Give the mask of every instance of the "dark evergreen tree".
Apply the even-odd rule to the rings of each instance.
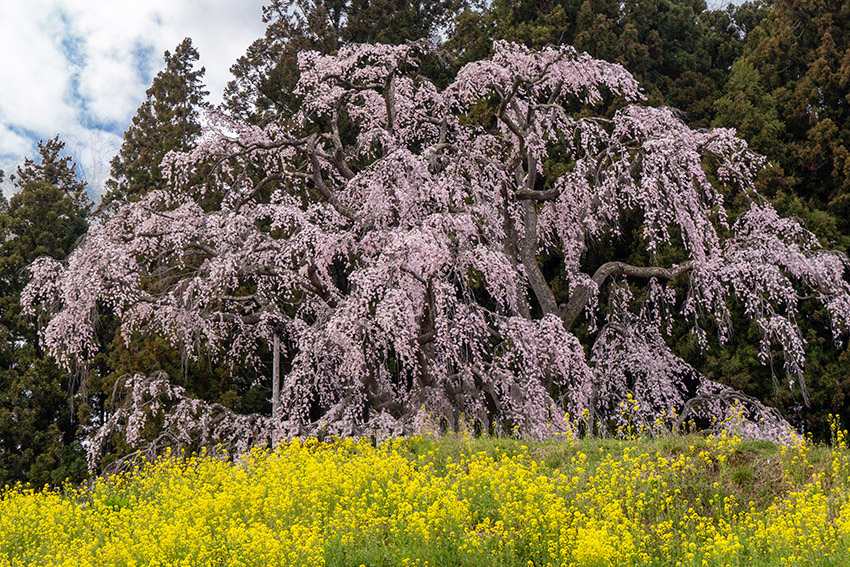
[[[61,191],[71,197],[77,206],[89,212],[91,204],[87,194],[87,183],[78,178],[75,165],[70,156],[62,156],[65,145],[57,136],[45,142],[40,140],[37,145],[39,157],[37,162],[29,158],[25,158],[24,163],[16,168],[16,173],[9,178],[17,189],[23,189],[30,181],[41,181],[55,186]]]
[[[40,160],[26,159],[12,179],[19,191],[8,200],[0,203],[0,484],[27,481],[35,485],[60,484],[66,478],[79,481],[85,473],[85,463],[78,437],[79,420],[73,411],[72,396],[83,394],[75,391],[72,376],[60,370],[38,347],[37,323],[21,316],[20,294],[27,280],[26,268],[35,258],[46,255],[59,259],[66,256],[86,229],[90,205],[85,196],[86,184],[77,178],[75,164],[67,157],[59,157],[64,145],[57,137],[45,143],[39,143]]]
[[[124,142],[118,154],[111,162],[111,178],[106,182],[107,190],[101,204],[101,211],[111,202],[133,200],[156,188],[165,188],[160,167],[163,157],[170,151],[187,151],[192,148],[200,131],[200,111],[208,106],[205,99],[207,92],[202,81],[205,69],[196,67],[199,55],[190,38],[186,38],[171,52],[164,52],[165,68],[156,75],[128,130],[124,134]]]
[[[754,17],[750,6],[742,12],[742,21],[738,21],[738,10],[733,5],[723,11],[707,11],[703,0],[507,0],[495,0],[484,10],[469,9],[459,15],[448,45],[461,60],[476,60],[489,53],[494,39],[505,39],[538,48],[551,44],[568,44],[595,57],[622,64],[637,78],[645,90],[649,104],[673,106],[681,110],[692,126],[708,126],[714,114],[714,102],[721,94],[732,63],[743,49],[744,36]]]
[[[230,113],[250,122],[259,123],[272,117],[287,117],[297,103],[292,91],[298,77],[297,55],[300,51],[315,50],[325,54],[335,53],[343,44],[374,42],[392,44],[423,40],[437,42],[439,32],[451,26],[452,18],[470,0],[273,0],[264,8],[263,21],[268,24],[264,37],[256,40],[231,68],[234,79],[228,85],[224,94],[224,108]]]
[[[850,62],[850,4],[841,0],[775,0],[756,6],[761,16],[749,20],[746,46],[742,56],[735,61],[723,96],[718,100],[715,124],[734,127],[760,152],[769,158],[772,166],[760,176],[758,186],[763,193],[769,195],[782,214],[798,216],[831,247],[846,251],[850,248]],[[840,414],[845,424],[850,423],[850,354],[844,345],[835,345],[830,339],[824,312],[811,307],[800,317],[807,322],[806,339],[813,352],[804,375],[812,397],[808,406],[776,387],[756,367],[755,350],[743,337],[734,352],[723,351],[712,361],[717,373],[746,377],[764,391],[764,396],[820,438],[829,436],[828,414]],[[741,11],[754,7],[745,3]]]
[[[745,53],[735,64],[731,79],[733,83],[719,104],[721,120],[737,127],[744,136],[754,140],[756,148],[778,165],[797,194],[829,207],[838,217],[843,234],[850,234],[850,100],[850,4],[843,0],[775,0],[754,30],[749,34]]]

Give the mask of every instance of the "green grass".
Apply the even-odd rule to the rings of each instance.
[[[7,491],[0,500],[0,565],[178,565],[477,566],[615,565],[668,567],[813,565],[850,566],[850,451],[808,444],[788,449],[768,443],[695,435],[627,440],[595,439],[532,442],[513,439],[450,435],[394,441],[380,446],[346,441],[284,445],[276,453],[256,452],[235,464],[207,457],[164,459],[132,474],[94,481],[91,485],[57,492]]]

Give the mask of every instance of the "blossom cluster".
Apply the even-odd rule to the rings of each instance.
[[[21,300],[28,314],[42,309],[51,317],[40,334],[45,347],[65,367],[86,362],[96,351],[95,321],[104,308],[120,319],[125,339],[136,333],[158,334],[194,356],[202,346],[211,356],[257,367],[278,336],[288,370],[281,383],[279,419],[296,429],[340,435],[362,435],[374,418],[382,429],[410,433],[421,407],[449,425],[469,415],[483,428],[539,438],[563,432],[564,416],[590,412],[604,423],[629,393],[640,401],[647,421],[679,411],[694,392],[704,397],[718,390],[674,354],[664,339],[671,317],[685,314],[704,348],[709,330],[729,339],[730,304],[736,300],[761,332],[760,354],[766,364],[782,351],[786,369],[807,396],[802,376],[804,344],[796,317],[802,296],[814,297],[829,309],[837,338],[850,320],[850,285],[844,280],[847,258],[820,249],[814,236],[793,219],[783,219],[754,191],[754,177],[764,161],[729,129],[691,130],[671,109],[645,107],[636,80],[620,65],[599,61],[566,46],[535,51],[509,42],[496,42],[492,58],[465,65],[444,90],[417,72],[418,46],[348,45],[334,55],[300,54],[297,92],[304,99],[291,120],[255,126],[213,111],[196,150],[168,155],[163,172],[171,184],[123,206],[91,231],[66,261],[39,260]],[[586,249],[621,236],[621,218],[639,218],[649,264],[634,267],[614,257],[598,266],[587,265]],[[570,111],[595,104],[615,96],[625,103],[610,119]],[[731,193],[750,201],[747,211],[731,223],[724,203]],[[541,268],[541,253],[560,261],[562,283]],[[673,266],[657,265],[659,250],[679,249],[683,261]],[[579,317],[588,319],[591,345],[582,345],[574,333]],[[680,277],[691,281],[684,299],[673,287]],[[641,306],[632,290],[634,285],[649,291]],[[205,182],[197,187],[186,186],[202,172]]]

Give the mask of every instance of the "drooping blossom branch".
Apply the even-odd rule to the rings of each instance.
[[[786,370],[800,380],[804,351],[795,317],[802,292],[826,304],[841,334],[850,315],[850,289],[844,279],[846,258],[820,250],[813,236],[793,220],[783,219],[753,190],[753,179],[764,161],[730,130],[692,131],[670,109],[642,107],[638,85],[625,69],[564,47],[533,51],[511,43],[496,42],[492,58],[466,65],[443,91],[417,72],[418,46],[356,45],[342,48],[336,56],[302,53],[297,91],[304,101],[288,122],[249,126],[216,111],[209,115],[201,142],[193,152],[168,156],[163,175],[183,188],[196,170],[208,172],[204,185],[181,191],[156,191],[91,229],[83,244],[63,263],[40,259],[22,299],[31,314],[40,309],[52,316],[41,335],[47,349],[64,365],[78,364],[94,354],[93,314],[107,308],[122,320],[124,333],[159,333],[177,346],[201,344],[212,354],[249,363],[259,361],[282,321],[281,339],[290,370],[281,384],[281,418],[291,430],[357,434],[380,422],[382,430],[407,432],[426,415],[452,425],[464,416],[485,426],[543,438],[570,427],[565,417],[591,413],[598,424],[610,420],[617,401],[631,392],[650,416],[680,411],[703,381],[666,346],[663,328],[683,311],[700,337],[718,323],[722,341],[728,337],[729,301],[736,297],[763,331],[762,352],[767,362],[775,348],[785,352]],[[641,235],[652,260],[662,248],[680,247],[684,260],[676,265],[630,265],[615,257],[599,266],[587,265],[587,247],[617,237],[625,214],[642,218]],[[606,96],[629,102],[609,119],[576,116],[569,109],[597,104]],[[561,259],[569,297],[553,287],[538,258],[543,254]],[[730,222],[723,195],[743,191],[753,206]],[[582,316],[594,331],[590,357],[571,330]],[[671,286],[688,281],[688,297],[682,305]],[[647,288],[646,301],[638,302],[629,292],[631,283]]]
[[[149,459],[154,457],[166,448],[171,449],[177,454],[181,449],[192,449],[200,447],[216,447],[221,451],[232,454],[245,452],[254,445],[269,443],[275,434],[286,434],[286,424],[274,422],[270,417],[238,414],[220,404],[208,403],[189,396],[182,387],[172,384],[165,372],[157,372],[149,376],[137,375],[127,376],[116,384],[116,391],[113,395],[114,406],[108,419],[92,438],[87,447],[87,458],[90,469],[94,469],[105,445],[114,433],[123,433],[126,443],[142,452],[141,456]],[[162,418],[165,425],[150,439],[144,439],[146,423]],[[124,464],[118,461],[112,466],[117,469]],[[119,387],[123,400],[118,400]]]

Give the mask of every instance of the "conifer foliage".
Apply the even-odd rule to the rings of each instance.
[[[19,190],[25,189],[29,183],[34,182],[46,183],[54,186],[60,191],[71,198],[77,207],[87,211],[91,206],[87,194],[87,183],[78,178],[75,164],[69,156],[61,156],[66,144],[57,137],[46,141],[39,141],[37,145],[39,157],[38,161],[29,158],[25,158],[23,165],[16,168],[16,172],[10,178],[14,186]]]
[[[281,387],[281,418],[268,425],[272,435],[399,433],[416,430],[425,421],[473,419],[484,427],[543,438],[567,430],[579,415],[597,429],[611,425],[622,402],[633,404],[632,418],[650,425],[687,409],[722,418],[734,401],[746,403],[752,434],[777,439],[792,433],[762,405],[703,378],[673,354],[664,340],[672,319],[683,314],[702,343],[709,332],[729,338],[730,302],[737,301],[760,330],[763,362],[782,352],[787,375],[798,380],[806,356],[795,318],[802,291],[825,305],[839,338],[850,318],[850,287],[845,281],[846,257],[820,249],[814,236],[793,220],[781,218],[752,187],[763,160],[730,130],[692,131],[669,109],[643,106],[637,82],[625,69],[564,47],[536,50],[498,41],[490,58],[469,63],[444,90],[417,73],[420,47],[361,44],[342,47],[336,55],[300,53],[299,107],[291,119],[257,126],[211,112],[197,149],[167,155],[163,176],[182,186],[201,169],[210,174],[189,192],[157,190],[119,208],[106,222],[91,228],[84,242],[65,262],[45,257],[33,264],[23,299],[29,310],[53,314],[41,333],[45,347],[69,368],[95,354],[93,313],[106,308],[123,320],[123,332],[157,333],[192,353],[197,346],[247,366],[281,333],[287,370]],[[121,426],[134,439],[151,408],[168,413],[172,442],[184,443],[205,424],[223,424],[229,440],[256,435],[260,425],[186,398],[185,392],[156,380],[137,378]],[[587,248],[620,237],[622,224],[637,218],[650,261],[644,265],[628,264],[613,256],[597,266],[585,262]],[[629,102],[608,119],[570,112],[613,96]],[[543,254],[560,259],[565,284],[554,286],[537,259]],[[724,203],[733,195],[750,203],[744,214],[730,219]],[[663,265],[656,259],[675,245],[683,250],[680,262]],[[687,296],[677,296],[671,282],[688,278]],[[215,209],[200,205],[211,192],[218,196]],[[575,333],[582,325],[592,344],[582,345]]]
[[[253,123],[289,116],[297,111],[298,97],[293,91],[298,78],[298,54],[303,51],[316,51],[325,55],[334,53],[345,44],[376,42],[390,44],[436,40],[439,32],[448,28],[454,15],[470,2],[461,0],[272,0],[263,9],[263,21],[268,24],[264,36],[253,42],[245,54],[230,69],[235,79],[229,83],[224,93],[225,107],[230,114]]]
[[[77,178],[75,165],[69,157],[61,155],[65,145],[58,137],[38,144],[39,159],[26,159],[11,178],[18,191],[6,202],[0,200],[0,484],[26,480],[41,486],[46,483],[59,484],[67,478],[80,481],[85,471],[82,449],[78,441],[79,418],[72,409],[72,375],[58,367],[38,346],[36,321],[21,316],[20,295],[27,281],[27,266],[38,257],[49,257],[58,260],[64,259],[87,229],[87,218],[90,206],[86,193],[86,184]]]
[[[160,168],[163,157],[170,151],[187,151],[191,149],[201,131],[200,113],[207,105],[205,98],[207,94],[202,81],[205,68],[195,68],[199,55],[190,38],[186,38],[171,52],[164,52],[165,69],[158,73],[146,93],[146,99],[138,109],[131,125],[124,134],[124,142],[118,154],[111,162],[111,179],[107,181],[107,192],[103,199],[102,207],[114,201],[135,200],[152,190],[165,188]]]

